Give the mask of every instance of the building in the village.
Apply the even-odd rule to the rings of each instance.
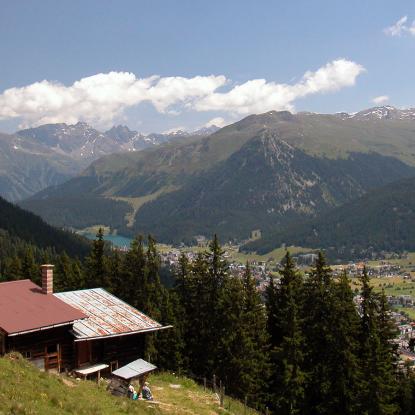
[[[261,239],[262,235],[261,230],[259,229],[254,229],[256,230],[252,230],[250,235],[250,239],[252,240],[256,240]]]
[[[73,370],[96,366],[108,368],[112,371],[123,365],[143,356],[145,334],[167,328],[147,316],[101,288],[58,293],[53,294],[53,265],[42,265],[42,288],[27,279],[0,283],[0,355],[10,351],[17,351],[41,369]]]
[[[207,239],[206,236],[202,235],[198,235],[193,238],[197,241],[196,242],[198,247],[207,247],[209,243],[208,237]]]

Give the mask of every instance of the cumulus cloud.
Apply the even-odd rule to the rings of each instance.
[[[221,128],[229,124],[229,122],[226,122],[224,118],[220,117],[216,117],[204,124],[204,127],[208,127],[206,128],[213,126],[219,127]]]
[[[83,78],[68,87],[60,83],[45,80],[23,87],[6,89],[0,96],[0,119],[20,118],[27,125],[61,122],[74,123],[81,120],[99,125],[109,125],[116,117],[121,117],[126,109],[144,102],[150,102],[159,113],[177,114],[182,111],[223,111],[228,113],[242,115],[250,113],[284,109],[293,110],[295,100],[312,94],[332,92],[355,84],[357,76],[365,70],[362,66],[354,62],[343,59],[339,59],[325,65],[314,72],[307,71],[298,83],[292,84],[280,84],[262,79],[256,79],[231,87],[230,82],[224,75],[196,76],[191,78],[179,77],[165,77],[153,76],[141,79],[132,73],[118,72],[103,73]]]
[[[385,103],[389,101],[389,96],[385,95],[381,95],[383,96],[379,96],[372,99],[372,102],[377,105],[379,105]]]
[[[414,36],[415,36],[415,21],[413,21],[411,27],[406,24],[408,20],[408,16],[403,16],[403,17],[399,19],[396,23],[391,26],[384,29],[384,33],[389,36],[395,37],[399,37],[403,35],[404,34],[408,33]]]
[[[336,91],[342,88],[354,85],[359,74],[365,70],[362,66],[354,62],[343,59],[339,59],[329,63],[314,72],[309,71],[305,73],[301,80],[297,83],[292,85],[286,84],[279,84],[261,79],[256,79],[234,87],[230,91],[222,93],[216,92],[206,96],[195,103],[195,108],[200,111],[207,110],[219,110],[233,112],[240,114],[246,114],[271,110],[295,109],[293,104],[296,99],[305,97],[312,94],[331,92]]]
[[[99,74],[84,78],[75,82],[70,86],[65,86],[60,83],[43,80],[24,87],[7,89],[0,96],[0,119],[21,118],[29,125],[60,122],[74,123],[80,120],[104,125],[110,122],[116,117],[121,116],[124,110],[145,101],[150,101],[159,112],[166,112],[172,104],[184,104],[188,101],[203,97],[211,93],[226,83],[226,78],[222,76],[197,76],[192,78],[176,77],[169,77],[161,78],[157,76],[146,78],[137,78],[134,74],[125,72],[112,72],[105,74]]]

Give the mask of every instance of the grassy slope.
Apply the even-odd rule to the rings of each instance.
[[[12,414],[21,415],[53,415],[66,414],[89,415],[108,415],[129,414],[133,415],[158,414],[188,414],[192,415],[239,414],[243,413],[242,403],[232,400],[225,400],[225,409],[230,407],[230,411],[218,408],[217,401],[212,393],[206,392],[192,381],[167,374],[152,375],[149,380],[155,399],[161,403],[157,406],[151,408],[149,403],[144,401],[131,401],[124,398],[113,397],[105,389],[105,382],[98,385],[94,382],[86,381],[77,382],[70,378],[45,373],[40,371],[23,359],[13,355],[14,359],[9,356],[0,359],[0,415]],[[255,415],[255,411],[250,411],[246,414]]]

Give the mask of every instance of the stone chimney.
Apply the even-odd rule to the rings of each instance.
[[[42,284],[42,292],[45,294],[53,294],[53,271],[54,265],[46,264],[42,265],[41,264]]]

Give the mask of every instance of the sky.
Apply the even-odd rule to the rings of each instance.
[[[0,131],[12,132],[18,129],[48,123],[85,121],[102,131],[120,123],[145,133],[184,129],[190,130],[213,124],[220,126],[236,121],[250,114],[275,110],[306,111],[330,113],[342,111],[353,112],[376,105],[392,105],[398,107],[415,107],[415,0],[335,0],[249,1],[149,0],[59,0],[0,0]]]

